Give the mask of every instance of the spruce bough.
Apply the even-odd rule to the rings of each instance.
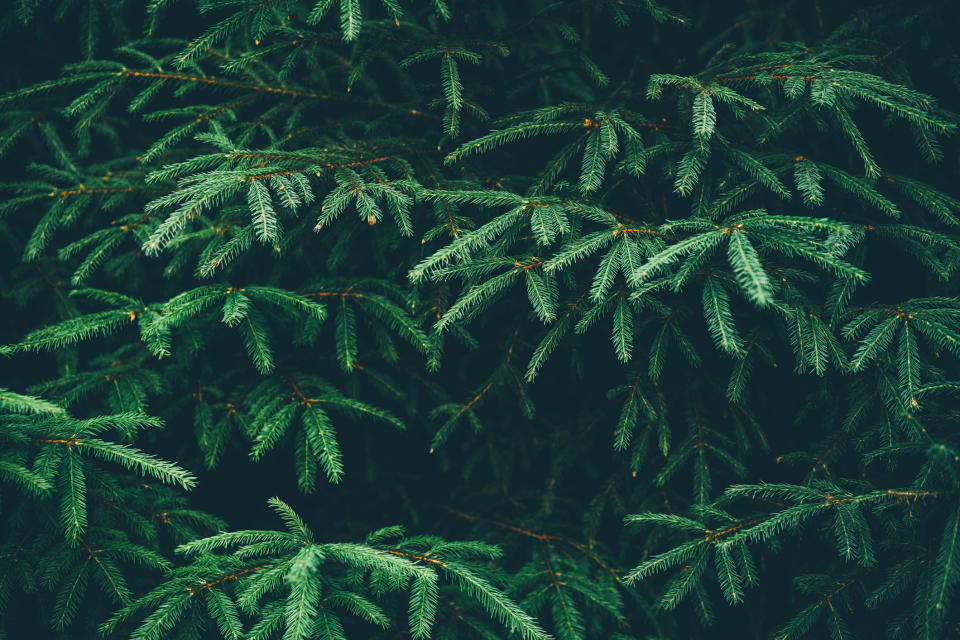
[[[376,0],[19,1],[0,21],[6,60],[31,59],[5,70],[0,98],[0,223],[6,240],[0,402],[0,635],[150,639],[546,638],[952,638],[960,622],[960,445],[956,434],[960,347],[957,67],[951,3],[710,3],[697,0],[545,3]]]

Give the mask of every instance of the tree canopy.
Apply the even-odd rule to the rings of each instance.
[[[0,18],[0,216],[4,312],[0,354],[0,637],[265,640],[452,639],[923,638],[960,638],[960,296],[959,146],[960,70],[955,3],[659,0],[148,0],[14,0]]]

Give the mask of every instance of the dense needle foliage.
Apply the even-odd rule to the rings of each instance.
[[[1,16],[0,135],[3,320],[0,355],[0,637],[164,639],[350,639],[937,638],[960,638],[960,347],[958,145],[960,70],[954,1],[865,4],[811,0],[179,0],[12,0]]]

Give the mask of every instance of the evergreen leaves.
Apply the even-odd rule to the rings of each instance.
[[[130,445],[109,441],[97,436],[110,429],[126,440],[142,429],[159,427],[159,420],[145,415],[128,413],[81,420],[40,399],[5,391],[0,398],[0,434],[7,443],[0,457],[0,482],[29,498],[7,513],[15,519],[8,524],[31,553],[24,570],[43,576],[45,587],[56,592],[50,622],[55,629],[67,629],[83,606],[92,583],[116,606],[129,604],[132,596],[127,577],[146,568],[169,568],[169,563],[154,548],[160,530],[142,514],[151,507],[170,509],[169,530],[178,540],[219,525],[221,521],[183,507],[183,500],[158,491],[145,504],[142,492],[122,481],[124,468],[135,472],[143,480],[155,480],[189,489],[195,485],[195,477],[181,466],[146,453]],[[44,505],[56,503],[54,511]]]
[[[728,260],[737,277],[738,283],[749,299],[753,301],[759,306],[768,306],[772,301],[772,286],[766,272],[761,264],[756,250],[743,232],[732,232],[730,236],[730,241],[728,245]]]
[[[148,2],[142,38],[131,6],[109,0],[18,3],[3,31],[10,58],[66,63],[58,80],[12,71],[0,100],[0,151],[9,170],[0,199],[7,262],[3,270],[9,345],[0,348],[13,379],[0,392],[0,609],[8,635],[101,634],[137,638],[519,638],[523,640],[658,637],[740,634],[744,615],[758,637],[948,637],[954,630],[960,551],[957,414],[960,303],[954,298],[960,204],[954,192],[956,126],[951,3],[883,3],[862,11],[826,4],[812,22],[794,8],[739,1],[710,5],[709,20],[687,18],[651,0],[531,3],[365,0]],[[250,493],[295,478],[298,507],[272,499],[282,530],[248,529]],[[50,24],[74,20],[82,48],[60,48]],[[362,534],[381,515],[428,531],[410,537],[397,525]],[[217,490],[190,498],[197,464]],[[194,503],[242,520],[235,530]],[[766,608],[759,586],[780,604]],[[715,607],[743,607],[732,618]]]
[[[402,528],[394,527],[371,533],[366,543],[316,543],[298,515],[285,503],[275,497],[269,502],[286,523],[288,531],[253,531],[225,532],[177,547],[190,562],[170,573],[168,579],[148,594],[122,608],[100,631],[109,632],[129,619],[140,619],[132,638],[166,637],[174,627],[179,634],[202,630],[205,618],[211,619],[226,639],[235,633],[245,638],[246,620],[251,620],[251,630],[265,633],[267,629],[281,631],[284,638],[343,638],[342,617],[353,617],[384,628],[389,625],[380,603],[388,604],[397,594],[409,591],[409,628],[412,636],[429,637],[435,624],[439,584],[463,594],[492,618],[526,640],[545,639],[549,637],[517,604],[485,578],[481,561],[499,556],[499,549],[477,542],[449,542],[433,536],[404,537]],[[163,617],[144,612],[148,607],[165,613]]]

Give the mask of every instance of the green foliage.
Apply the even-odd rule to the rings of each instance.
[[[189,559],[189,564],[175,570],[153,590],[124,607],[101,626],[101,633],[111,633],[130,620],[137,620],[130,637],[138,640],[173,634],[186,637],[200,633],[211,619],[224,637],[261,637],[275,630],[285,638],[344,638],[342,618],[354,618],[384,630],[392,625],[386,610],[402,609],[404,596],[409,599],[409,630],[414,637],[428,637],[436,626],[449,625],[450,619],[437,613],[439,594],[463,594],[474,607],[526,640],[548,637],[539,626],[486,577],[487,569],[478,561],[498,558],[501,550],[481,542],[449,542],[435,536],[406,537],[399,526],[371,532],[364,543],[319,543],[297,514],[283,501],[273,497],[269,502],[287,526],[285,531],[246,531],[226,532],[180,545],[177,550]]]
[[[952,3],[784,3],[627,0],[525,3],[382,0],[17,1],[0,23],[8,69],[0,95],[0,222],[6,247],[1,274],[6,313],[0,345],[0,636],[161,639],[540,638],[956,638],[960,600],[960,445],[957,441],[960,335],[957,163],[958,59]],[[284,528],[260,523],[260,504],[268,500]]]
[[[194,487],[195,477],[179,466],[123,443],[102,438],[106,432],[114,432],[119,439],[130,440],[139,430],[161,428],[161,421],[144,414],[124,413],[81,420],[71,417],[60,407],[35,397],[0,390],[0,435],[5,443],[0,459],[0,480],[16,497],[5,510],[7,537],[1,547],[5,567],[0,589],[0,602],[7,602],[11,593],[20,589],[50,595],[53,605],[48,614],[51,627],[60,630],[68,628],[88,601],[87,592],[94,587],[115,607],[132,602],[131,580],[144,572],[169,569],[171,564],[159,551],[162,540],[184,541],[223,525],[219,519],[189,508],[183,496],[163,486],[130,481],[138,477],[188,489]],[[132,479],[124,470],[137,474]]]

